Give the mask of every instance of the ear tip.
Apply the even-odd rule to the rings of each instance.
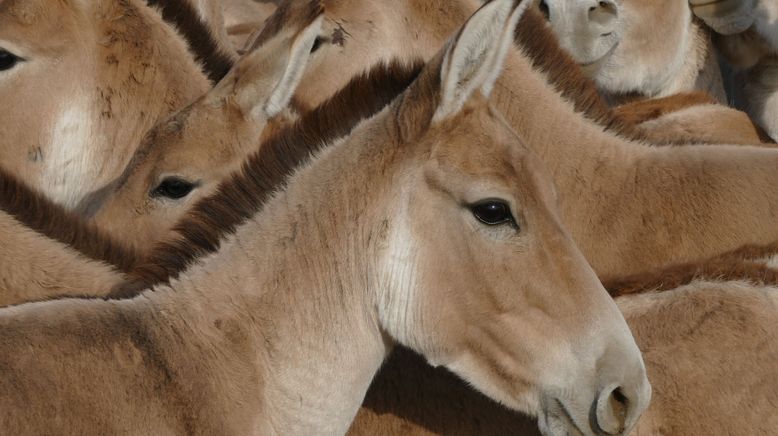
[[[512,44],[515,28],[531,0],[493,0],[485,4],[470,17],[447,47],[441,65],[441,102],[432,120],[439,121],[456,113],[463,107],[466,100],[477,90],[485,97],[489,97],[502,71],[509,48]]]

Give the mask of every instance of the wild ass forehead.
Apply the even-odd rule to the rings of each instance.
[[[496,194],[517,194],[521,196],[537,196],[544,201],[555,201],[554,187],[550,176],[538,159],[495,109],[483,101],[480,109],[471,104],[462,111],[464,116],[452,118],[431,131],[433,145],[431,165],[438,170],[455,172],[462,185],[469,184],[491,190]],[[435,171],[426,175],[433,175]]]
[[[473,101],[469,102],[461,113],[449,120],[442,122],[438,128],[431,130],[435,144],[435,153],[438,159],[456,163],[465,168],[492,168],[496,171],[502,168],[507,169],[510,165],[509,161],[527,151],[521,144],[514,132],[502,119],[496,111],[484,99],[476,97],[477,103]]]
[[[30,48],[47,46],[54,42],[61,44],[70,39],[70,35],[75,31],[72,21],[75,15],[70,7],[60,1],[48,2],[36,0],[0,0],[0,38],[7,39]]]
[[[45,2],[38,0],[0,0],[0,16],[4,20],[13,20],[19,24],[26,25],[32,24],[43,16],[49,15],[53,15],[52,12],[62,8],[60,2],[56,2],[52,5],[46,5]]]

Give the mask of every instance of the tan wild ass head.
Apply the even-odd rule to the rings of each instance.
[[[633,94],[645,96],[664,96],[683,91],[698,90],[709,92],[726,103],[722,82],[707,30],[694,20],[687,0],[660,0],[656,1],[628,0],[613,1],[609,0],[540,0],[539,5],[562,44],[601,89],[614,96]]]
[[[53,428],[83,434],[98,411],[101,428],[138,428],[153,435],[171,429],[227,429],[236,434],[340,434],[346,431],[372,378],[395,342],[410,346],[432,362],[450,368],[491,396],[514,408],[538,414],[545,434],[624,434],[632,428],[649,401],[650,389],[640,354],[621,315],[559,221],[552,186],[537,161],[488,100],[513,40],[515,26],[528,3],[516,8],[513,0],[496,0],[480,9],[451,43],[436,55],[414,84],[387,109],[295,170],[266,204],[225,237],[223,247],[170,284],[123,302],[64,300],[3,311],[2,384],[14,388],[0,390],[5,427],[12,432],[27,429],[49,434]],[[262,158],[264,146],[200,213],[214,213],[219,227],[220,207],[242,208],[231,200],[256,196],[275,171]],[[54,382],[54,396],[39,394],[40,378]],[[193,219],[187,227],[195,234],[210,224]],[[79,389],[89,378],[101,388]],[[61,356],[53,364],[38,354]],[[171,245],[186,250],[186,240]]]
[[[162,238],[191,205],[214,190],[223,179],[240,167],[246,156],[258,148],[268,123],[273,120],[271,131],[280,129],[285,120],[284,115],[300,79],[320,28],[322,11],[317,2],[299,2],[290,15],[284,31],[257,42],[251,49],[212,90],[192,104],[160,122],[147,134],[124,173],[107,188],[92,195],[82,211],[93,216],[97,225],[135,246],[148,248],[149,244]]]
[[[515,8],[512,0],[489,2],[470,19],[451,45],[431,61],[419,79],[387,113],[395,115],[395,123],[356,132],[350,139],[371,142],[369,134],[394,131],[401,146],[389,160],[405,165],[393,177],[391,194],[393,217],[387,224],[377,275],[380,284],[378,321],[390,336],[425,356],[433,365],[444,365],[493,398],[513,408],[538,415],[541,429],[549,435],[569,432],[622,434],[632,427],[651,396],[638,353],[615,307],[562,225],[555,210],[552,185],[536,159],[487,101],[513,41],[515,26],[528,1]]]
[[[432,59],[418,79],[395,103],[356,129],[349,137],[318,152],[310,165],[302,165],[267,204],[254,206],[260,215],[242,216],[244,225],[233,224],[236,204],[255,204],[276,170],[269,163],[285,162],[286,148],[262,147],[237,178],[222,186],[216,196],[198,205],[179,228],[183,238],[163,247],[156,259],[163,263],[179,263],[180,255],[196,251],[203,240],[219,239],[211,228],[231,226],[225,232],[234,233],[211,258],[223,267],[225,253],[237,253],[257,242],[271,248],[243,260],[267,273],[258,282],[274,289],[282,282],[291,289],[268,298],[287,308],[291,298],[302,314],[287,314],[272,327],[273,332],[293,332],[299,338],[302,324],[316,323],[320,316],[300,315],[328,311],[326,326],[305,333],[312,344],[329,343],[342,326],[361,323],[349,330],[360,338],[365,333],[373,342],[361,343],[360,359],[375,359],[375,370],[395,342],[409,346],[435,364],[448,367],[493,398],[540,417],[541,426],[548,435],[570,432],[622,434],[633,426],[651,395],[639,354],[617,309],[560,223],[552,186],[539,163],[488,100],[513,40],[513,31],[524,7],[515,8],[512,0],[487,3],[468,23],[456,39]],[[360,367],[344,373],[344,383],[356,390],[341,404],[326,396],[326,406],[340,409],[336,418],[348,415],[343,404],[358,406],[373,372]],[[283,364],[285,376],[271,379],[292,390],[298,378],[288,376],[305,360],[294,347],[282,347],[291,367]],[[193,272],[185,271],[171,286],[189,283]],[[305,400],[307,405],[322,399],[315,396]],[[148,271],[169,269],[151,265]],[[349,322],[339,316],[345,309]]]
[[[0,159],[9,170],[66,207],[74,207],[85,194],[106,184],[122,171],[143,133],[159,118],[191,101],[208,89],[208,83],[182,40],[160,16],[140,0],[58,1],[30,0],[1,0],[0,5],[0,99],[12,108],[0,113]]]

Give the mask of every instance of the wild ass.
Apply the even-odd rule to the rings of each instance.
[[[419,67],[403,68],[398,65],[379,65],[366,74],[356,77],[317,110],[304,115],[293,127],[289,103],[318,33],[319,22],[314,20],[321,10],[302,4],[290,18],[287,32],[256,44],[215,88],[193,104],[162,121],[150,131],[128,167],[116,181],[88,198],[90,213],[99,227],[144,253],[148,253],[154,243],[168,235],[174,225],[197,200],[211,194],[221,182],[241,166],[247,156],[261,147],[265,141],[290,127],[288,136],[306,131],[308,125],[326,124],[336,135],[345,136],[357,122],[381,109],[402,91],[414,78]],[[338,108],[335,115],[331,108]],[[306,140],[305,133],[299,139]]]
[[[124,171],[111,183],[87,197],[80,210],[87,216],[93,216],[95,224],[126,243],[146,253],[152,244],[166,236],[174,224],[195,201],[211,193],[220,182],[240,167],[245,158],[260,146],[267,123],[276,118],[274,125],[279,128],[283,127],[285,113],[304,69],[318,32],[318,8],[300,7],[298,13],[283,32],[259,43],[236,63],[214,88],[188,106],[162,120],[148,132]]]
[[[371,379],[395,341],[411,347],[432,361],[452,369],[495,398],[515,408],[540,415],[542,429],[553,435],[570,432],[626,434],[648,403],[650,390],[640,356],[622,318],[550,208],[552,191],[531,155],[487,102],[522,11],[509,0],[499,0],[482,7],[401,98],[343,142],[330,147],[289,179],[287,186],[241,226],[219,252],[193,268],[173,284],[122,302],[66,300],[20,306],[0,311],[3,334],[0,381],[0,426],[10,432],[112,432],[239,434],[343,433],[348,427]],[[262,173],[249,174],[248,170],[229,184],[237,189],[261,186]]]
[[[85,194],[108,183],[125,167],[142,134],[159,118],[191,101],[208,89],[208,83],[180,36],[141,0],[100,0],[96,2],[27,0],[4,0],[0,5],[0,100],[14,103],[14,110],[3,111],[0,117],[0,158],[7,169],[60,204],[73,209]]]
[[[701,259],[747,244],[778,239],[778,229],[774,219],[778,204],[773,187],[777,182],[778,152],[767,148],[715,146],[649,147],[639,134],[624,127],[581,74],[578,66],[561,50],[540,13],[530,10],[523,18],[516,35],[517,48],[509,53],[508,67],[498,82],[494,100],[517,132],[550,168],[559,192],[564,221],[594,269],[605,279],[655,269],[661,265]],[[313,107],[344,82],[342,78],[383,58],[420,56],[428,58],[432,55],[431,43],[439,41],[478,6],[475,0],[446,1],[445,6],[438,0],[393,1],[390,14],[386,3],[376,1],[324,0],[326,19],[319,49],[313,54],[295,97],[296,107]],[[332,35],[349,35],[334,45]],[[270,17],[268,27],[277,19]]]
[[[618,297],[616,302],[628,323],[643,354],[653,391],[651,404],[639,421],[632,434],[666,434],[679,435],[718,434],[770,434],[778,425],[778,416],[772,412],[778,402],[778,380],[774,363],[778,357],[778,341],[773,333],[778,317],[778,289],[774,285],[766,286],[719,278],[714,281],[697,280],[676,289]],[[429,367],[416,353],[398,348],[376,377],[348,434],[352,436],[367,435],[478,435],[495,436],[509,434],[534,435],[534,419],[507,409],[475,391],[444,369]]]
[[[727,102],[717,58],[706,26],[694,18],[688,0],[656,0],[652,1],[632,0],[539,0],[539,6],[557,35],[562,45],[582,67],[585,73],[595,81],[598,87],[614,101],[620,101],[631,96],[662,97],[677,93],[697,90],[711,93],[721,103]]]

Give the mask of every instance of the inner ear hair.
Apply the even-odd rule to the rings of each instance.
[[[323,15],[320,15],[297,36],[291,48],[287,65],[281,78],[271,93],[264,108],[267,117],[272,118],[284,110],[289,104],[304,73],[308,61],[311,55],[311,50],[320,32],[323,19]]]
[[[480,8],[466,23],[446,52],[442,66],[441,77],[441,102],[433,120],[438,121],[456,114],[478,88],[487,98],[501,72],[508,52],[513,43],[513,34],[520,17],[532,1],[525,0],[516,5],[515,0],[493,0]]]

